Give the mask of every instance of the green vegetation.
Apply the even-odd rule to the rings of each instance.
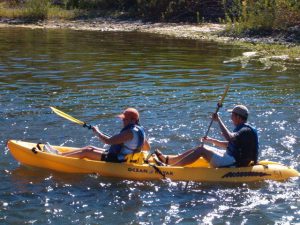
[[[288,47],[281,45],[275,44],[277,45],[260,44],[253,48],[257,50],[256,51],[260,52],[265,55],[270,56],[283,56],[285,55],[289,57],[288,61],[292,61],[296,59],[299,61],[300,57],[300,46],[288,46]]]
[[[78,10],[67,10],[59,6],[52,4],[50,0],[29,0],[25,1],[19,0],[9,0],[0,2],[0,18],[19,19],[17,18],[31,21],[57,18],[58,19],[70,19],[75,18],[78,14]]]
[[[139,19],[147,21],[172,22],[190,22],[194,23],[207,22],[226,22],[228,25],[228,29],[232,34],[237,35],[245,34],[249,35],[258,33],[269,34],[273,32],[284,31],[288,31],[291,27],[300,26],[300,0],[201,0],[100,0],[3,0],[0,4],[0,17],[11,18],[40,19],[38,20],[53,18],[68,19],[75,18],[79,16],[89,17],[96,16],[111,16],[121,18],[128,18]]]
[[[239,35],[242,34],[261,34],[259,35],[265,34],[269,35],[270,34],[284,31],[293,32],[293,27],[298,26],[298,31],[296,31],[297,35],[300,35],[300,28],[299,30],[300,22],[300,1],[294,0],[244,0],[239,6],[238,3],[234,4],[238,9],[236,14],[232,13],[231,9],[227,10],[226,19],[229,25],[229,30],[235,34]]]
[[[249,49],[249,51],[256,52],[263,58],[269,58],[270,61],[278,61],[293,62],[297,62],[297,64],[300,60],[300,46],[298,45],[290,45],[274,44],[258,43],[252,44],[254,43],[236,41],[232,41],[231,44],[236,45],[237,45],[246,49]]]

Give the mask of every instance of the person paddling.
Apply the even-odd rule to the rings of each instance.
[[[202,145],[187,151],[177,156],[172,157],[164,156],[159,150],[155,151],[158,158],[163,163],[175,166],[184,166],[193,163],[200,157],[202,157],[208,161],[212,167],[220,167],[235,166],[239,167],[243,166],[247,166],[252,162],[256,164],[258,159],[258,137],[256,129],[249,125],[247,122],[249,112],[246,106],[242,105],[236,105],[231,111],[231,120],[235,127],[231,133],[224,124],[217,112],[212,115],[212,119],[218,123],[225,141],[214,139],[210,137],[205,137],[201,139],[203,142],[212,144],[220,148],[227,149],[225,150],[211,147],[206,145]]]
[[[101,142],[110,145],[110,148],[107,150],[93,146],[87,146],[71,152],[63,153],[61,155],[70,157],[81,158],[86,158],[94,160],[100,160],[110,162],[124,162],[126,155],[138,152],[142,150],[150,150],[150,145],[146,138],[146,136],[143,127],[139,123],[139,112],[134,108],[127,108],[123,113],[117,116],[123,121],[123,128],[120,133],[110,137],[106,135],[99,130],[97,126],[92,126],[92,129]]]

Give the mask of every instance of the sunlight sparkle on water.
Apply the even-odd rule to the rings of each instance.
[[[296,143],[297,137],[294,135],[290,135],[292,136],[286,136],[281,139],[281,142],[283,146],[291,151],[294,151],[294,148],[293,148]]]

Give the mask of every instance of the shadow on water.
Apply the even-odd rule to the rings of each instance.
[[[124,187],[129,188],[131,187],[145,189],[149,188],[158,187],[163,190],[176,190],[180,192],[191,192],[199,190],[222,189],[240,189],[240,188],[257,190],[255,189],[265,188],[269,185],[267,181],[258,182],[238,183],[230,183],[226,182],[222,183],[218,182],[186,182],[180,181],[176,182],[168,180],[145,181],[131,180],[126,180],[119,178],[115,178],[103,177],[99,175],[95,174],[83,174],[63,173],[40,168],[38,168],[27,166],[21,165],[11,172],[12,182],[19,186],[30,184],[35,185],[40,185],[45,182],[50,181],[54,182],[59,185],[74,185],[76,186],[87,185],[91,188],[98,188],[100,184],[100,186],[105,187],[120,188]]]
[[[88,175],[76,174],[61,173],[53,171],[52,171],[45,169],[32,167],[28,166],[21,165],[11,172],[13,180],[18,181],[22,181],[22,183],[26,183],[39,184],[43,183],[45,180],[52,179],[58,182],[75,184],[78,183],[84,179]]]

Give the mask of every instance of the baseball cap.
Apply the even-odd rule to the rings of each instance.
[[[232,109],[228,110],[228,112],[231,112],[239,115],[246,118],[248,117],[249,111],[246,106],[242,105],[237,105]]]
[[[123,119],[127,118],[125,119],[130,119],[130,120],[132,119],[137,121],[138,119],[139,121],[139,112],[134,108],[128,108],[124,110],[122,114],[118,115],[119,118]]]

